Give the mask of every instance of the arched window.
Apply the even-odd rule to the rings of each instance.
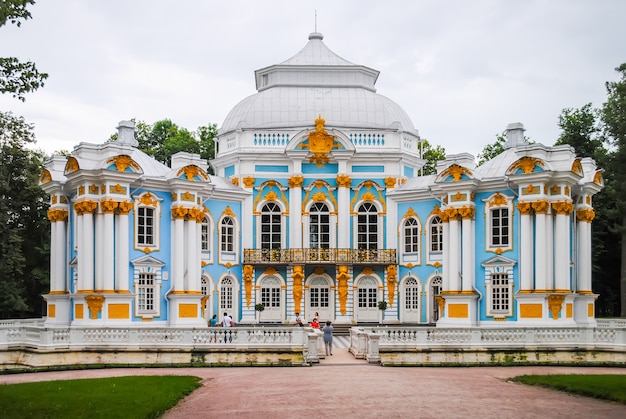
[[[437,254],[442,252],[443,248],[443,226],[441,218],[437,216],[431,217],[429,228],[429,252]]]
[[[377,307],[377,301],[378,287],[376,282],[372,277],[368,277],[361,279],[358,283],[358,308],[373,308]]]
[[[363,203],[358,207],[357,224],[357,249],[378,250],[378,212],[376,207],[370,203]]]
[[[309,234],[310,246],[312,248],[324,248],[326,249],[330,247],[330,216],[328,206],[324,203],[319,202],[312,205],[309,212],[310,216]]]
[[[235,252],[235,224],[232,218],[227,216],[227,217],[222,218],[221,222],[220,231],[220,244],[222,252]]]
[[[232,311],[234,307],[234,290],[233,281],[228,277],[222,279],[220,283],[220,308],[222,312]]]
[[[210,221],[208,217],[204,217],[201,224],[201,252],[207,253],[211,251],[211,246]]]
[[[282,221],[281,208],[275,203],[271,202],[263,205],[261,212],[261,224],[260,222],[261,233],[260,244],[262,249],[281,249],[282,236],[281,225]]]
[[[404,234],[404,253],[419,253],[420,229],[419,223],[416,218],[411,217],[405,221],[403,230]]]
[[[261,303],[267,308],[280,307],[281,299],[281,284],[280,280],[274,277],[270,277],[263,280],[261,287]]]
[[[414,278],[407,278],[405,285],[405,309],[410,310],[415,310],[419,309],[419,295],[420,289],[419,282]]]

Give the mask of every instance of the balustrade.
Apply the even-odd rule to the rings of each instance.
[[[296,263],[351,264],[397,264],[396,249],[373,249],[375,250],[361,249],[313,248],[300,248],[296,249],[244,249],[244,264],[287,264]]]

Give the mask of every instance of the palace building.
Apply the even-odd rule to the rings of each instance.
[[[320,33],[312,33],[303,49],[293,57],[255,72],[256,93],[242,100],[230,112],[218,130],[216,158],[210,162],[215,175],[208,174],[208,162],[184,151],[172,156],[170,168],[138,150],[132,122],[120,122],[117,140],[100,144],[80,143],[69,156],[54,156],[47,161],[39,183],[50,196],[51,246],[50,291],[47,295],[47,326],[94,326],[146,324],[205,327],[209,317],[227,312],[240,324],[292,323],[297,311],[308,321],[315,315],[338,324],[379,323],[449,326],[522,325],[594,326],[594,294],[591,288],[591,223],[594,217],[592,198],[603,186],[602,174],[592,159],[578,156],[571,147],[524,143],[522,123],[508,124],[505,151],[479,167],[469,153],[450,155],[438,163],[435,175],[422,175],[421,139],[407,114],[398,104],[376,92],[377,70],[341,59],[326,46]]]

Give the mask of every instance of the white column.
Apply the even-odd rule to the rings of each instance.
[[[65,217],[55,222],[56,232],[54,243],[55,251],[55,291],[68,291],[67,282],[65,279],[67,262],[66,259],[66,246],[67,237]]]
[[[185,291],[199,291],[195,287],[199,273],[197,269],[197,259],[196,253],[198,250],[197,245],[196,222],[194,218],[190,218],[185,221],[184,220],[186,237],[184,238],[186,251],[186,267],[185,271],[187,274],[185,284]]]
[[[385,248],[387,249],[394,250],[398,248],[398,225],[397,204],[394,200],[388,199],[387,202],[386,227],[385,225],[386,235],[386,243]]]
[[[445,213],[441,213],[442,223],[442,288],[442,292],[451,290],[450,289],[450,229],[448,217]]]
[[[552,212],[548,212],[546,215],[546,255],[547,259],[546,268],[546,286],[548,290],[554,290],[555,286],[554,279],[554,216]]]
[[[100,216],[100,218],[104,218],[103,223],[103,229],[104,227],[103,236],[97,241],[102,241],[103,245],[102,253],[103,259],[102,267],[103,277],[103,284],[101,290],[105,290],[108,292],[114,290],[115,269],[114,252],[114,212],[108,212]]]
[[[520,273],[520,288],[521,292],[533,290],[533,238],[530,207],[530,203],[526,202],[521,202],[517,205],[520,212],[520,263],[519,267]]]
[[[591,293],[592,291],[591,281],[592,275],[592,260],[591,237],[591,222],[594,215],[593,210],[588,209],[578,210],[577,219],[578,251],[577,277],[577,292],[582,293]]]
[[[472,211],[470,216],[464,216],[462,220],[462,241],[463,245],[461,250],[462,252],[462,291],[465,293],[473,291],[475,266],[475,229],[474,212]]]
[[[184,217],[175,217],[173,224],[173,241],[171,245],[172,247],[172,275],[173,291],[184,291],[185,262],[184,255]]]
[[[535,246],[534,250],[535,258],[535,283],[534,290],[544,292],[548,289],[547,278],[548,251],[546,246],[547,238],[547,222],[546,217],[547,208],[540,206],[544,202],[540,201],[533,203],[533,209],[535,209]]]
[[[79,290],[83,291],[87,290],[92,291],[94,288],[94,228],[93,212],[87,211],[82,216],[83,220],[82,243],[82,249],[79,249],[79,273],[82,277],[81,286]]]
[[[135,235],[129,231],[129,219],[130,203],[120,203],[120,213],[116,215],[117,219],[116,228],[117,240],[115,240],[116,248],[116,278],[115,289],[119,291],[129,291],[130,286],[129,281],[129,242]],[[122,208],[122,204],[126,204],[126,207]]]
[[[75,231],[75,247],[77,255],[77,264],[76,287],[73,292],[76,292],[85,288],[84,283],[84,276],[81,261],[81,253],[83,250],[83,243],[84,219],[82,213],[76,210]]]
[[[289,179],[290,190],[289,197],[289,221],[290,225],[289,238],[287,245],[288,248],[302,248],[303,244],[302,233],[302,183],[303,179],[301,175],[296,175]]]
[[[570,222],[569,209],[557,210],[555,225],[555,235],[558,239],[555,244],[554,249],[554,265],[555,291],[560,292],[571,292],[570,277],[570,235],[569,220]]]
[[[195,254],[196,258],[195,263],[195,277],[194,290],[201,291],[201,285],[202,265],[201,267],[202,259],[202,234],[201,230],[202,224],[202,218],[196,220],[196,237]],[[206,285],[209,287],[209,284]],[[210,291],[210,289],[207,290]]]
[[[460,234],[460,225],[455,208],[453,214],[449,217],[449,228],[450,232],[449,243],[450,250],[449,255],[449,281],[450,291],[460,291],[459,277],[461,241]]]
[[[338,236],[337,247],[341,249],[349,249],[352,229],[352,226],[350,214],[350,187],[351,179],[346,175],[340,175],[337,179],[338,188],[337,192],[338,202]]]
[[[104,289],[104,267],[105,265],[104,260],[105,244],[103,239],[104,235],[104,221],[102,212],[95,212],[94,219],[95,226],[94,247],[95,245],[94,254],[94,270],[95,282],[94,290],[101,291]]]
[[[58,248],[57,250],[58,240],[57,238],[58,234],[57,225],[58,221],[53,218],[50,219],[51,229],[51,236],[50,259],[50,292],[57,291],[62,291],[59,289],[58,270],[57,266],[58,264]]]

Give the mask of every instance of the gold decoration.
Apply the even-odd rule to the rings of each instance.
[[[441,173],[441,178],[445,178],[448,176],[452,176],[452,183],[460,180],[463,174],[464,174],[470,177],[472,176],[472,172],[464,167],[456,164],[453,164]]]
[[[375,271],[370,267],[365,267],[361,272],[361,274],[367,275],[371,275],[375,273]]]
[[[139,201],[139,205],[155,206],[156,208],[157,204],[157,201],[153,198],[151,193],[149,192],[148,192],[142,196]]]
[[[561,193],[561,188],[557,185],[555,185],[551,188],[550,193],[552,195],[557,195]]]
[[[459,192],[458,192],[452,196],[451,199],[452,202],[466,201],[467,200],[467,196],[466,194],[462,194]]]
[[[89,213],[93,213],[96,209],[98,205],[98,203],[93,201],[88,200],[84,200],[82,201],[77,202],[73,205],[75,210],[78,215],[83,215]]]
[[[39,180],[40,184],[44,184],[48,183],[52,181],[52,177],[50,171],[46,170],[48,169],[43,169],[42,174],[41,172],[40,178]]]
[[[438,269],[439,268],[443,265],[441,263],[437,261],[437,262],[434,263],[433,266]]]
[[[176,219],[184,219],[185,217],[188,213],[188,209],[184,207],[180,206],[174,206],[172,207],[171,208],[171,213],[173,218]]]
[[[189,192],[190,191],[186,191],[180,196],[180,200],[190,202],[194,202],[195,200],[195,195]]]
[[[204,212],[200,209],[199,209],[195,207],[189,209],[187,214],[189,219],[191,220],[195,220],[196,222],[201,223],[204,217]]]
[[[63,209],[49,209],[47,213],[48,219],[52,222],[60,221],[64,221],[67,219],[68,215],[68,211]]]
[[[264,198],[268,201],[276,201],[278,198],[276,193],[272,191],[271,191],[267,193]]]
[[[205,180],[209,180],[207,174],[201,169],[197,166],[193,165],[188,165],[178,170],[176,177],[178,178],[184,173],[187,180],[193,181],[196,176],[197,176]]]
[[[576,216],[578,221],[589,222],[590,224],[595,217],[595,211],[592,209],[586,208],[582,208],[576,211]]]
[[[394,177],[388,177],[384,179],[384,182],[387,188],[390,189],[394,187],[397,182],[397,179]]]
[[[66,163],[64,173],[66,175],[70,174],[79,170],[79,165],[77,159],[73,157],[69,157]]]
[[[351,182],[352,180],[348,175],[344,174],[338,174],[336,177],[337,186],[340,187],[344,187],[348,188],[351,186]]]
[[[348,282],[347,282],[350,277],[348,273],[348,266],[340,265],[338,268],[338,272],[337,276],[338,286],[337,285],[338,290],[340,306],[340,313],[345,316],[346,313],[346,305],[348,293]]]
[[[51,195],[51,204],[56,204],[58,200],[58,196],[56,195]]]
[[[121,184],[117,184],[113,186],[110,186],[109,191],[110,193],[117,194],[126,194],[126,188],[120,185]]]
[[[246,294],[246,299],[247,307],[250,308],[252,293],[252,287],[254,271],[254,267],[251,265],[243,265],[243,278],[244,286]]]
[[[338,149],[339,145],[335,143],[334,138],[325,131],[324,127],[325,121],[320,115],[315,121],[316,130],[309,133],[307,144],[300,144],[299,147],[304,148],[308,148],[313,154],[309,160],[311,163],[315,163],[318,168],[329,162],[329,158],[328,153],[330,153],[334,147]]]
[[[533,172],[536,166],[537,167],[543,168],[544,165],[542,161],[536,158],[525,156],[516,162],[511,165],[508,171],[509,173],[513,173],[518,170],[521,170],[524,174],[528,174]]]
[[[599,185],[599,186],[603,186],[604,184],[603,176],[601,171],[597,171],[594,176],[593,181],[593,183]]]
[[[518,202],[517,207],[520,212],[521,215],[530,215],[532,207],[530,202]]]
[[[584,176],[582,175],[584,174],[581,162],[579,158],[578,158],[576,159],[575,159],[572,165],[571,171],[576,174],[580,176]]]
[[[402,216],[403,219],[413,217],[417,217],[417,215],[413,209],[412,207],[409,207],[406,213]]]
[[[570,195],[570,188],[569,186],[565,186],[564,190],[564,194],[568,196]]]
[[[554,294],[548,296],[548,307],[551,313],[554,320],[558,320],[560,317],[560,312],[566,296]]]
[[[473,219],[475,214],[475,208],[473,207],[464,206],[458,209],[458,213],[461,217],[463,219]]]
[[[375,197],[371,192],[367,192],[362,195],[362,199],[367,202],[375,201],[376,198]]]
[[[85,187],[84,185],[80,185],[78,188],[78,195],[84,195],[85,193]]]
[[[269,266],[271,267],[267,267],[265,271],[263,273],[266,275],[273,275],[277,273],[277,270],[273,267]]]
[[[489,203],[489,207],[491,208],[495,206],[507,206],[508,202],[504,196],[499,193],[496,193],[495,195]]]
[[[540,192],[538,187],[532,185],[528,185],[527,187],[522,189],[522,195],[528,195],[537,194]]]
[[[300,312],[303,288],[304,266],[297,265],[293,267],[292,279],[293,277],[293,294],[295,311]]]
[[[568,201],[559,201],[557,202],[552,203],[552,208],[556,213],[558,215],[570,215],[574,208],[572,202]]]
[[[235,177],[231,178],[231,181],[233,185],[238,186],[239,186],[239,179],[238,177]]]
[[[395,289],[397,282],[397,265],[387,265],[387,283],[388,289],[389,307],[392,308],[393,306],[395,295]]]
[[[326,274],[326,272],[324,268],[319,266],[315,268],[314,273],[317,275],[321,275]]]
[[[62,195],[61,197],[60,195],[60,203],[67,203],[67,199],[66,197]]]
[[[151,253],[153,249],[149,248],[150,247],[146,247],[142,249],[140,249],[140,250],[145,253],[147,254]]]
[[[243,180],[244,186],[247,188],[251,188],[254,186],[255,178],[253,177],[244,177]]]
[[[89,295],[85,297],[85,301],[87,302],[88,308],[90,312],[90,319],[94,320],[98,318],[98,316],[102,309],[103,304],[105,300],[104,296],[96,295]]]
[[[231,206],[227,206],[224,210],[222,214],[224,216],[236,217],[235,216],[235,215],[230,207]]]
[[[104,184],[102,184],[100,188],[100,194],[105,194],[106,192],[106,185]]]
[[[538,214],[547,214],[548,211],[550,207],[549,202],[545,200],[540,200],[532,202],[532,207],[535,213]]]
[[[448,220],[458,220],[458,218],[459,214],[457,209],[452,207],[447,208],[445,211]]]
[[[121,172],[125,172],[128,167],[131,167],[135,171],[141,171],[141,169],[137,163],[128,155],[118,155],[120,156],[113,157],[107,160],[107,164],[115,164],[117,171]]]
[[[177,201],[177,194],[176,192],[173,192],[171,193],[172,201]]]
[[[304,177],[301,175],[294,175],[288,179],[288,184],[290,188],[301,188],[303,185]]]
[[[312,196],[313,201],[318,202],[323,202],[325,201],[327,197],[326,194],[322,193],[323,192],[318,192]]]
[[[109,214],[114,213],[118,206],[118,202],[113,200],[108,199],[110,200],[104,200],[100,201],[100,207],[103,213],[107,214],[108,212]]]
[[[445,301],[443,297],[439,295],[435,296],[435,298],[439,308],[439,312],[441,316],[443,316],[445,305]]]
[[[128,214],[133,207],[133,203],[130,201],[124,201],[118,203],[118,212],[121,214]]]

